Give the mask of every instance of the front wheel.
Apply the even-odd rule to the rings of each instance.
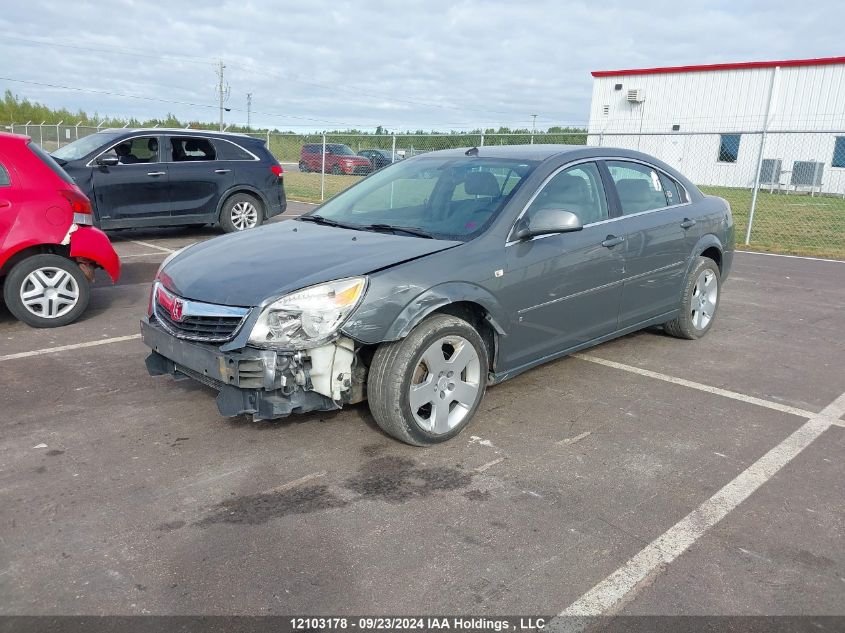
[[[248,194],[235,194],[224,203],[220,217],[220,224],[225,232],[237,232],[253,228],[260,225],[264,218],[263,208],[261,202],[253,196]]]
[[[33,327],[44,328],[64,326],[76,320],[85,311],[90,299],[89,283],[77,264],[68,258],[52,254],[39,254],[23,260],[13,267],[6,279],[4,286],[4,300],[11,313],[19,320]]]
[[[711,259],[703,257],[698,257],[685,282],[681,298],[681,309],[679,315],[674,319],[664,324],[664,330],[673,337],[693,340],[700,338],[706,334],[712,326],[715,319],[719,303],[721,291],[721,276],[717,264]]]
[[[466,427],[475,413],[486,390],[488,362],[487,348],[478,332],[466,321],[450,315],[436,315],[426,319],[403,340],[381,345],[374,355],[368,378],[368,399],[372,415],[383,430],[401,441],[418,446],[432,445],[453,438]]]

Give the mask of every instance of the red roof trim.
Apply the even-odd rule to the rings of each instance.
[[[655,74],[662,74],[727,70],[798,66],[810,66],[840,64],[845,64],[845,57],[822,58],[791,60],[731,63],[650,68],[603,71],[594,71],[590,74],[594,77],[600,77]]]

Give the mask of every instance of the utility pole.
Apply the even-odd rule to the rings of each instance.
[[[536,114],[532,114],[532,125],[531,142],[532,146],[534,142],[534,137],[536,129],[536,119],[538,115]]]
[[[218,84],[217,88],[219,105],[219,128],[221,132],[224,128],[224,104],[228,99],[230,95],[230,88],[229,84],[225,82],[224,75],[225,64],[219,59],[217,71],[218,79]]]
[[[252,93],[247,93],[247,131],[251,130],[251,111],[252,97]]]

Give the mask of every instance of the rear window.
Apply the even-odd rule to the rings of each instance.
[[[28,146],[31,151],[49,168],[59,177],[65,182],[69,184],[75,184],[75,182],[56,162],[53,158],[38,145],[31,141]]]

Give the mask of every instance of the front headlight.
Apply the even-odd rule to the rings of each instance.
[[[283,349],[298,349],[317,346],[332,338],[348,316],[357,306],[363,296],[366,285],[366,277],[352,277],[308,287],[285,296],[265,307],[252,329],[249,340],[251,344],[261,347],[269,347]]]

